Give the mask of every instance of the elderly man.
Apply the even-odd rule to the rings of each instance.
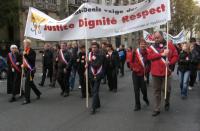
[[[37,99],[40,99],[41,92],[39,91],[34,83],[33,78],[34,80],[34,75],[36,70],[35,67],[36,53],[31,47],[31,40],[27,39],[26,39],[22,42],[24,43],[23,60],[22,68],[24,69],[25,77],[25,102],[24,100],[23,105],[25,104],[29,104],[31,102],[30,99],[30,93],[31,89],[33,90],[37,97]]]
[[[155,104],[154,111],[152,115],[152,116],[156,116],[160,114],[161,102],[161,94],[162,90],[164,91],[165,83],[166,67],[167,69],[167,96],[165,102],[165,110],[168,111],[170,106],[170,100],[171,82],[171,76],[170,78],[171,72],[172,72],[170,67],[172,67],[178,60],[178,55],[177,51],[175,47],[170,40],[168,43],[168,49],[167,46],[167,42],[163,37],[163,32],[155,32],[154,36],[155,40],[155,44],[150,46],[148,50],[147,60],[148,58],[151,62],[151,71],[153,82],[154,95],[155,99]]]

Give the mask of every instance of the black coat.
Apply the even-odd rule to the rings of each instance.
[[[181,51],[179,55],[178,68],[179,71],[183,72],[191,70],[192,66],[191,59],[192,61],[192,57],[191,53],[188,53],[184,51]]]
[[[97,58],[94,60],[92,60],[88,62],[89,67],[88,65],[89,70],[88,68],[89,73],[89,77],[90,79],[94,79],[99,80],[103,78],[104,74],[104,57],[98,50],[95,54],[94,52],[94,56]],[[98,73],[95,77],[94,75],[91,69],[91,68],[98,69],[101,67],[102,65],[102,69],[100,73]]]
[[[70,52],[66,50],[64,50],[63,53],[65,59],[68,63],[66,66],[66,62],[65,64],[62,59],[60,53],[58,56],[58,72],[60,72],[60,73],[64,71],[64,67],[69,73],[71,71],[72,63],[72,57],[70,56],[72,56]]]
[[[43,67],[49,67],[53,66],[53,52],[50,50],[45,50],[43,54]]]
[[[86,65],[85,57],[85,53],[80,52],[78,55],[77,62],[77,68],[79,75],[83,75],[85,71],[85,63]]]

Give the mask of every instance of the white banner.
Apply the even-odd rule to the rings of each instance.
[[[153,27],[164,24],[171,19],[170,6],[170,0],[147,0],[140,3],[134,5],[124,6],[108,6],[90,3],[86,3],[82,4],[76,12],[67,18],[63,20],[58,21],[52,18],[40,11],[34,8],[29,7],[29,11],[25,31],[25,36],[34,38],[46,41],[53,41],[72,40],[89,39],[115,36],[133,32]]]
[[[170,40],[172,40],[174,44],[178,44],[181,43],[186,42],[185,35],[184,36],[184,31],[182,30],[177,36],[173,36],[169,34],[170,35],[168,35]],[[144,30],[143,33],[143,38],[144,38],[146,42],[151,43],[155,43],[153,34],[151,34]],[[167,38],[167,33],[165,32],[163,32],[164,39],[166,40]]]

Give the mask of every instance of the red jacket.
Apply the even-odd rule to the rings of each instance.
[[[165,76],[166,69],[166,65],[164,63],[161,59],[162,58],[161,54],[164,50],[165,49],[160,50],[157,54],[150,46],[148,49],[148,53],[147,57],[151,62],[151,74],[154,76]],[[173,65],[177,62],[179,57],[178,54],[178,53],[175,47],[172,43],[173,42],[169,41],[169,46],[168,44],[169,51],[168,58],[169,62],[169,66],[172,65]],[[168,75],[172,74],[171,73],[170,69],[169,71],[168,69]],[[156,47],[152,45],[152,46],[155,47],[156,50]]]
[[[132,59],[132,54],[133,56],[132,51],[127,51],[126,54],[126,61],[127,63],[131,61]]]
[[[133,57],[130,61],[130,68],[135,74],[136,72],[136,75],[140,76],[144,76],[144,68],[135,50],[133,53]],[[145,74],[147,74],[150,70],[149,66],[145,63],[147,63],[147,50],[145,50],[140,53],[144,59],[145,65]]]

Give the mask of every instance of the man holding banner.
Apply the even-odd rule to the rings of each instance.
[[[168,42],[168,45],[166,40],[164,40],[163,33],[164,32],[155,32],[154,36],[155,40],[155,44],[150,46],[148,50],[148,55],[147,57],[150,61],[151,59],[151,71],[153,83],[154,94],[155,100],[155,104],[154,111],[152,115],[152,116],[156,116],[160,114],[161,102],[161,94],[162,90],[164,91],[165,82],[167,82],[167,86],[165,104],[165,110],[168,111],[170,106],[170,98],[171,84],[171,80],[170,76],[172,72],[170,68],[173,65],[178,61],[178,55],[177,51],[175,47],[171,41]],[[165,77],[166,73],[167,75],[167,81],[164,80],[166,80]],[[166,72],[166,67],[167,69],[167,73]]]

